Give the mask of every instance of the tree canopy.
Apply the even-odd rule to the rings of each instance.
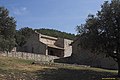
[[[51,29],[47,29],[43,28],[39,29],[34,29],[27,27],[23,27],[25,28],[22,28],[18,30],[16,30],[16,35],[15,35],[17,46],[23,46],[27,41],[32,34],[36,31],[42,34],[55,37],[60,38],[73,39],[74,39],[75,35],[70,33],[62,32],[57,30]]]
[[[48,29],[42,28],[40,29],[35,29],[36,31],[42,34],[44,34],[50,36],[56,37],[58,38],[61,37],[59,38],[64,38],[73,40],[75,36],[74,34],[63,32],[53,29]]]
[[[80,44],[82,48],[84,48],[88,49],[93,52],[96,53],[104,53],[108,56],[112,57],[117,63],[118,61],[118,66],[119,70],[118,74],[120,77],[120,0],[112,0],[111,2],[105,1],[103,5],[101,6],[101,10],[96,13],[98,14],[94,15],[88,15],[88,17],[85,24],[80,25],[82,26],[77,26],[77,30],[80,35]]]
[[[18,30],[16,30],[16,35],[15,35],[17,46],[23,46],[29,38],[34,32],[34,30],[33,29],[28,27],[23,27],[25,28],[22,28]]]
[[[15,44],[15,40],[14,35],[15,37],[16,22],[13,17],[9,16],[9,11],[5,8],[4,7],[0,7],[0,50],[4,51],[8,51],[12,50],[16,43]]]

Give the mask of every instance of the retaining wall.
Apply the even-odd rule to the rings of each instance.
[[[19,52],[12,52],[8,53],[0,53],[2,56],[14,57],[19,58],[25,59],[38,61],[49,62],[54,62],[54,59],[59,59],[59,57],[47,55],[37,54],[33,53]]]

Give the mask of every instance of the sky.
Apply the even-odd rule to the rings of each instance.
[[[86,17],[87,19],[88,14],[96,14],[101,8],[101,6],[106,0],[4,0],[0,0],[0,6],[3,6],[9,10],[10,14],[10,16],[14,17],[17,22],[17,29],[19,29],[25,27],[29,27],[34,29],[45,28],[54,29],[59,30],[65,32],[72,33],[76,34],[77,33],[75,29],[77,25],[79,25],[85,23]],[[109,0],[107,0],[107,1],[111,1]]]

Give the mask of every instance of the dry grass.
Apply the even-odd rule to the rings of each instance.
[[[45,68],[49,68],[46,66],[32,65],[32,62],[35,62],[32,60],[27,60],[15,58],[7,57],[0,56],[0,68],[5,69],[14,69],[23,70],[30,71],[43,70]]]
[[[13,58],[4,57],[0,56],[0,80],[21,80],[19,79],[24,80],[100,80],[104,77],[115,77],[116,74],[117,76],[117,70],[109,70],[97,68],[86,67],[82,66],[69,65],[65,65],[56,63],[55,64],[53,63],[49,65],[43,64],[38,64],[40,65],[34,64],[33,66],[32,62],[33,62],[32,60],[28,60]]]

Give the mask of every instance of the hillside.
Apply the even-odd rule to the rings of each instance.
[[[75,35],[70,33],[62,32],[57,30],[51,29],[47,29],[43,28],[39,29],[34,29],[27,27],[23,27],[25,28],[22,28],[18,30],[16,30],[16,32],[15,39],[17,44],[15,45],[18,46],[23,46],[27,41],[31,35],[32,34],[36,31],[45,35],[51,36],[59,38],[64,38],[73,40],[75,37]]]
[[[46,63],[40,64],[32,64],[33,61],[29,60],[18,59],[16,58],[11,58],[0,56],[0,80],[101,80],[103,78],[108,77],[112,77],[113,79],[114,75],[117,75],[117,71],[113,70],[109,70],[97,68],[93,68],[85,66],[71,65],[66,64],[50,63],[44,64]]]
[[[64,38],[73,40],[75,37],[75,35],[70,33],[64,32],[59,31],[54,29],[48,29],[43,28],[39,29],[36,29],[34,30],[45,35],[51,36],[59,38],[60,36],[60,38]]]

